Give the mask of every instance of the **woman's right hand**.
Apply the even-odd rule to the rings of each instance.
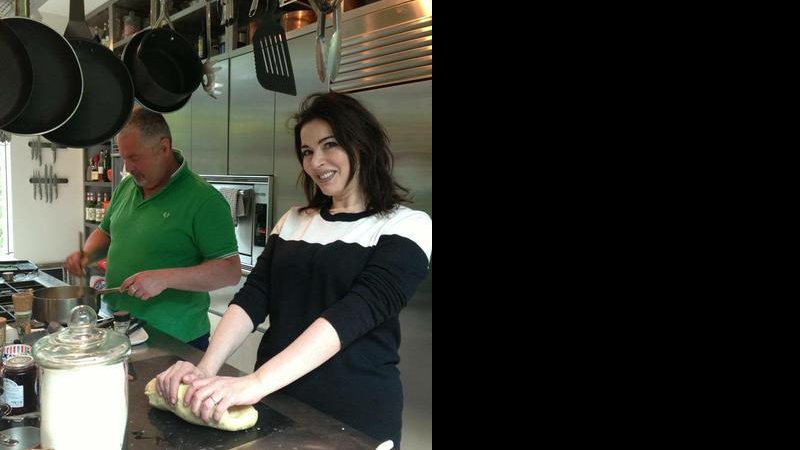
[[[189,384],[198,379],[206,378],[209,376],[193,364],[186,361],[178,361],[169,368],[156,376],[156,388],[159,395],[172,405],[174,406],[177,401],[178,389],[181,383],[185,384]]]
[[[70,254],[66,259],[64,264],[64,268],[71,274],[78,277],[83,276],[84,268],[88,262],[88,257],[84,255],[81,259],[81,252],[77,251]]]

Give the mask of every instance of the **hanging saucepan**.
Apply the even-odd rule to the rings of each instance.
[[[184,105],[201,83],[203,74],[201,61],[192,45],[175,30],[166,12],[165,0],[161,0],[161,12],[152,29],[143,30],[135,35],[127,45],[123,53],[123,60],[131,73],[135,87],[137,100],[143,105],[157,112],[163,113],[175,111]],[[165,21],[170,28],[157,28]]]
[[[150,29],[137,32],[128,43],[123,52],[122,58],[123,62],[130,72],[134,80],[136,99],[141,105],[151,110],[163,113],[167,113],[179,110],[190,100],[191,96],[187,96],[181,101],[175,103],[170,107],[166,108],[153,102],[148,96],[143,94],[141,82],[137,84],[133,71],[137,64],[136,57],[136,51],[142,39]]]
[[[70,19],[64,34],[78,56],[84,78],[84,93],[76,113],[63,125],[54,131],[45,135],[51,142],[71,147],[87,147],[101,143],[111,138],[125,125],[132,111],[134,99],[134,88],[129,72],[121,60],[108,48],[94,41],[85,20],[83,0],[70,0]]]
[[[15,120],[5,125],[3,129],[12,133],[23,135],[39,135],[51,132],[67,122],[77,110],[83,93],[83,77],[77,55],[65,38],[49,27],[37,21],[20,17],[11,17],[2,20],[10,26],[22,42],[31,61],[33,76],[33,85],[29,102]]]
[[[12,29],[4,20],[0,18],[0,60],[3,66],[0,72],[0,129],[15,119],[24,109],[30,98],[33,85],[33,73],[30,59],[21,40],[17,36]]]

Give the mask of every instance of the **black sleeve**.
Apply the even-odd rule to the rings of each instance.
[[[264,250],[258,258],[255,266],[247,278],[242,288],[238,291],[229,305],[235,304],[241,307],[249,316],[253,324],[253,330],[266,319],[269,309],[269,286],[272,257],[274,251],[275,241],[279,236],[270,234]]]
[[[332,324],[339,336],[343,348],[361,336],[382,323],[388,318],[397,316],[428,272],[428,258],[421,248],[412,240],[398,235],[388,235],[380,237],[372,257],[347,294],[321,315]]]

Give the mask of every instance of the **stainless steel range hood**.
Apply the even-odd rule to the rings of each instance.
[[[343,33],[341,64],[337,76],[330,89],[340,92],[349,92],[428,79],[432,79],[432,2],[428,0],[399,0],[391,2],[383,1],[362,7],[347,13],[342,23]]]

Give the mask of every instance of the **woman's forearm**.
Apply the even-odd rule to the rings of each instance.
[[[315,369],[336,354],[342,348],[337,332],[329,322],[322,318],[318,318],[294,341],[285,349],[265,363],[254,373],[266,395],[278,390],[296,380]]]
[[[253,328],[253,323],[249,316],[242,308],[237,305],[230,305],[226,311],[222,319],[216,328],[210,342],[208,349],[197,367],[209,376],[216,374],[228,358],[235,352],[248,336]]]

